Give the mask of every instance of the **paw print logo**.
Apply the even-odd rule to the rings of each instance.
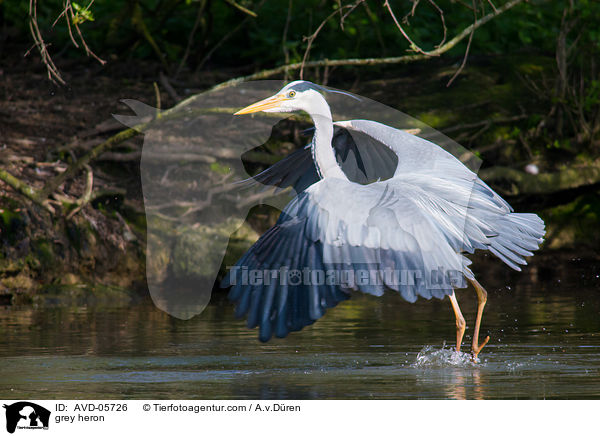
[[[299,285],[301,282],[301,272],[298,270],[290,270],[288,273],[288,284],[291,285]]]

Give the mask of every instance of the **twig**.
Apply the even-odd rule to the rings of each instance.
[[[218,185],[214,186],[206,191],[204,200],[188,201],[184,201],[176,200],[154,206],[147,205],[146,210],[160,217],[173,221],[178,220],[203,209],[211,205],[213,197],[217,194],[227,193],[238,188],[235,184],[225,183],[231,176],[231,174],[226,174],[218,183]],[[170,217],[158,211],[172,208],[188,208],[177,217]]]
[[[202,59],[196,68],[196,71],[199,71],[210,58],[215,51],[233,35],[241,29],[248,22],[253,18],[249,16],[243,20],[233,29],[221,38],[218,43],[213,46],[209,51]],[[262,0],[259,4],[256,9],[259,10],[265,2],[267,0]]]
[[[468,9],[472,11],[475,11],[475,8],[467,3],[461,0],[455,0],[455,1]]]
[[[444,13],[442,9],[436,4],[434,0],[429,0],[429,1],[437,10],[440,15],[440,18],[442,22],[443,28],[443,36],[442,41],[435,47],[439,47],[441,46],[445,43],[447,35],[447,27],[445,21]]]
[[[405,16],[404,17],[402,21],[406,23],[408,23],[408,18],[409,16],[414,17],[416,10],[420,2],[420,0],[410,0],[412,1],[412,5],[410,13],[409,13]]]
[[[161,104],[161,100],[160,91],[156,82],[153,82],[153,86],[155,94],[156,104],[156,117],[158,118],[160,115]]]
[[[48,46],[44,41],[37,23],[37,0],[30,0],[29,11],[29,26],[31,34],[34,40],[34,46],[37,47],[43,62],[46,67],[49,79],[54,82],[57,82],[64,85],[66,83],[60,74],[48,51]],[[31,49],[24,54],[27,56],[31,50]]]
[[[87,56],[91,56],[97,60],[100,64],[104,65],[106,62],[95,54],[89,47],[86,42],[83,36],[78,24],[74,22],[74,26],[79,36],[81,42],[85,50]],[[70,0],[66,0],[71,14],[72,19],[75,15],[71,5]],[[87,9],[90,7],[94,0],[91,1],[86,8]]]
[[[213,156],[207,156],[199,154],[189,153],[174,153],[170,154],[164,153],[158,153],[144,152],[144,157],[146,160],[160,162],[183,162],[190,163],[194,162],[205,163],[211,164],[217,161]],[[99,156],[98,160],[104,161],[127,162],[139,161],[142,156],[142,152],[140,151],[126,153],[106,152]]]
[[[304,66],[306,65],[306,62],[311,49],[312,44],[326,23],[334,16],[343,9],[351,7],[351,5],[343,5],[345,6],[340,6],[339,10],[335,10],[322,21],[313,34],[305,38],[308,41],[306,49],[301,63],[299,75],[300,79],[303,79]],[[358,0],[357,4],[363,1],[362,0]]]
[[[143,36],[154,51],[162,65],[165,70],[169,71],[169,66],[160,48],[153,37],[145,22],[143,18],[142,10],[139,3],[136,2],[134,8],[131,19],[135,29]]]
[[[31,34],[34,40],[35,45],[38,49],[43,62],[47,69],[49,79],[60,84],[66,84],[59,71],[52,59],[47,49],[48,45],[44,41],[37,22],[37,0],[30,0],[29,9],[29,25]],[[73,34],[72,28],[74,27],[87,56],[91,56],[104,65],[106,62],[95,54],[88,46],[79,27],[79,24],[74,20],[75,16],[72,5],[71,0],[65,0],[63,9],[51,26],[54,27],[61,18],[64,18],[66,22],[70,39],[76,48],[80,47]],[[88,10],[95,0],[91,0],[85,10]],[[31,49],[26,52],[25,57],[29,54]]]
[[[92,168],[88,165],[84,165],[87,173],[86,182],[86,187],[84,193],[80,199],[78,199],[76,203],[78,205],[66,216],[67,220],[69,220],[83,208],[90,200],[92,196],[93,188],[93,173]]]
[[[190,52],[194,36],[200,23],[203,14],[208,0],[202,0],[199,7],[194,24],[190,33],[188,37],[186,48],[184,54],[174,75],[175,78],[177,78],[186,62]],[[174,100],[178,101],[179,99]]]
[[[443,45],[429,52],[429,56],[421,54],[407,55],[396,57],[372,58],[356,58],[333,60],[326,59],[324,60],[302,62],[285,65],[271,69],[265,70],[252,74],[232,79],[215,86],[210,89],[212,91],[225,88],[236,85],[245,81],[262,79],[291,70],[299,69],[303,67],[342,66],[353,66],[376,65],[406,63],[428,59],[433,56],[438,56],[453,48],[473,31],[487,23],[492,19],[524,1],[525,0],[512,0],[497,9],[497,12],[491,12],[464,29],[457,35]],[[187,106],[189,99],[179,103]]]
[[[366,1],[364,0],[358,0],[355,4],[351,6],[349,10],[342,15],[341,14],[340,21],[340,27],[343,32],[344,28],[344,22],[347,17],[361,4],[362,4]],[[341,6],[340,8],[340,15],[341,13]]]
[[[494,11],[497,11],[497,8],[496,7],[491,0],[487,0],[488,2],[491,6]]]
[[[462,62],[460,66],[449,81],[446,86],[449,87],[462,71],[463,70],[467,60],[470,48],[474,33],[475,28],[474,26],[470,33],[467,45],[464,56]],[[473,26],[477,25],[477,12],[475,6],[475,0],[473,0],[474,22]]]
[[[60,19],[64,16],[66,16],[65,22],[66,21],[69,34],[69,36],[73,44],[76,48],[79,48],[79,46],[73,35],[72,31],[71,24],[70,25],[71,20],[68,14],[70,4],[69,0],[68,0],[64,3],[64,7],[63,10],[55,20],[52,25],[52,28],[54,28]]]
[[[258,15],[254,12],[248,9],[237,3],[233,0],[226,0],[224,1],[237,9],[254,18],[258,17],[256,16]]]
[[[161,83],[175,103],[179,102],[181,99],[173,87],[170,83],[167,76],[161,71],[159,74],[159,79]]]
[[[285,64],[289,64],[289,51],[287,47],[287,35],[290,21],[291,17],[291,13],[293,4],[293,0],[289,0],[288,5],[288,9],[282,37],[282,49],[284,56]],[[287,71],[284,76],[284,81],[288,82],[288,76]]]
[[[400,31],[404,37],[410,44],[411,49],[422,54],[429,56],[434,56],[428,52],[427,52],[422,49],[415,43],[412,40],[406,32],[398,21],[390,5],[388,0],[385,1],[383,6],[387,8],[396,26]]]
[[[289,187],[282,190],[276,187],[272,187],[267,189],[264,191],[248,196],[243,199],[239,199],[235,204],[238,209],[242,209],[248,206],[256,204],[261,203],[263,199],[270,197],[274,195],[279,191],[283,191],[291,189]]]

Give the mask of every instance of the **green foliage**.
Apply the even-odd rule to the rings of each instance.
[[[312,43],[309,59],[361,58],[402,55],[411,52],[410,44],[401,35],[387,9],[377,0],[367,0],[348,14],[350,2],[331,0],[278,1],[274,0],[237,0],[239,5],[257,14],[256,18],[224,1],[206,0],[110,0],[92,3],[87,0],[72,4],[75,11],[72,24],[86,24],[82,30],[89,46],[101,57],[141,58],[159,61],[165,69],[175,71],[187,49],[187,67],[190,71],[228,67],[247,70],[266,68],[303,59],[310,35],[329,17]],[[470,75],[468,80],[477,80],[481,89],[478,93],[514,115],[522,111],[516,97],[525,93],[539,101],[538,108],[527,108],[529,117],[514,130],[492,129],[488,132],[505,141],[529,142],[529,156],[550,154],[556,160],[579,155],[595,141],[600,100],[600,82],[597,69],[591,60],[600,58],[600,33],[597,24],[600,13],[600,2],[591,0],[530,0],[497,17],[475,31],[470,50],[471,59],[481,55],[498,54],[507,65],[498,65],[498,77]],[[391,8],[411,38],[424,50],[434,49],[445,38],[441,15],[431,2],[419,2],[413,14],[411,1],[390,0]],[[63,18],[52,27],[63,6],[63,0],[47,0],[38,3],[39,26],[53,54],[60,47],[67,56],[82,57],[86,53],[70,44],[67,23]],[[440,0],[435,3],[443,10],[447,29],[446,42],[474,22],[473,11],[454,0]],[[456,113],[446,113],[443,106],[433,106],[424,91],[412,106],[425,122],[437,127],[458,122]],[[20,31],[20,39],[29,40],[28,1],[0,2],[4,22]],[[569,47],[567,91],[558,93],[558,72],[556,62],[557,40],[566,19],[576,20],[572,30],[567,33],[565,43]],[[443,56],[460,61],[466,49],[466,39]],[[490,1],[476,1],[478,18],[493,11]],[[460,79],[451,86],[458,93],[461,87]],[[475,99],[470,88],[463,101]],[[585,85],[579,89],[572,85],[579,80]],[[499,8],[505,1],[493,2]],[[467,65],[474,72],[473,62]]]
[[[73,9],[76,11],[72,19],[72,24],[77,25],[83,23],[86,21],[95,21],[92,13],[89,9],[91,3],[85,8],[81,6],[77,3],[72,3]]]
[[[288,1],[248,0],[237,2],[259,16],[255,19],[224,1],[160,0],[108,0],[86,4],[73,3],[74,12],[73,25],[89,22],[84,34],[89,45],[102,56],[106,51],[145,58],[157,56],[132,21],[138,4],[145,26],[171,64],[178,61],[186,47],[200,8],[205,6],[199,20],[189,58],[192,68],[213,47],[226,38],[211,60],[222,65],[255,64],[261,66],[281,64],[287,51],[291,62],[301,60],[307,43],[305,37],[313,33],[320,23],[343,4],[336,1],[310,0],[293,2],[285,42],[282,38],[288,14]],[[340,17],[347,8],[332,16],[313,43],[311,59],[402,55],[411,49],[408,43],[400,34],[387,11],[379,1],[367,0],[344,19],[343,28],[340,27]],[[518,6],[476,30],[470,53],[509,53],[526,50],[553,52],[562,16],[568,0],[550,1],[535,0]],[[443,40],[443,28],[439,12],[428,2],[419,3],[414,16],[410,16],[412,2],[390,1],[397,18],[407,17],[403,25],[414,41],[426,51],[434,48]],[[68,43],[68,29],[65,21],[60,19],[52,31],[52,25],[62,10],[63,0],[47,0],[38,3],[39,25],[49,43],[61,47]],[[441,0],[436,3],[443,9],[448,30],[446,41],[473,22],[473,12],[451,0]],[[581,37],[597,51],[600,32],[595,24],[600,13],[600,3],[593,1],[581,0],[575,3],[586,28]],[[5,22],[19,30],[21,39],[28,39],[28,1],[0,2]],[[490,4],[484,1],[478,4],[478,17],[492,11]],[[450,52],[458,56],[464,52],[465,41]],[[85,55],[72,46],[71,54],[76,57]],[[242,30],[231,32],[245,20]]]

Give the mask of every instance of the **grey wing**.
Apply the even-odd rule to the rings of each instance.
[[[241,187],[251,187],[260,184],[267,186],[275,186],[282,189],[292,186],[297,193],[303,192],[309,186],[316,182],[320,179],[313,161],[310,148],[306,147],[292,153],[258,174],[238,183]]]
[[[322,316],[328,308],[349,297],[349,288],[375,295],[382,295],[386,288],[398,291],[407,301],[414,302],[418,296],[426,298],[441,298],[452,293],[454,287],[464,286],[463,274],[471,275],[468,267],[469,261],[455,251],[445,239],[452,230],[431,218],[431,204],[416,202],[414,196],[406,193],[410,186],[390,180],[363,186],[346,180],[325,178],[310,186],[287,205],[276,225],[264,234],[233,267],[220,285],[231,289],[228,297],[236,303],[236,316],[247,316],[248,327],[260,327],[259,339],[266,342],[273,334],[281,338],[312,323]],[[251,281],[249,275],[251,271],[270,276],[270,283]],[[299,281],[292,282],[289,273],[306,271],[317,274],[307,279],[303,274]]]
[[[334,132],[332,143],[336,156],[337,161],[349,180],[362,184],[367,184],[379,180],[386,180],[394,176],[398,163],[398,155],[387,146],[369,135],[358,131],[350,131],[343,126],[334,125]],[[258,183],[268,186],[275,186],[282,189],[292,186],[297,193],[302,192],[309,186],[315,183],[320,179],[313,161],[309,144],[302,149],[295,151],[278,162],[256,175],[239,183],[244,186],[252,186]]]
[[[327,309],[350,297],[348,290],[333,283],[317,284],[298,279],[298,274],[303,274],[306,269],[313,271],[326,271],[323,262],[323,246],[320,241],[311,239],[307,236],[309,226],[306,214],[298,213],[298,205],[306,204],[308,197],[307,193],[300,193],[286,207],[275,225],[264,234],[259,239],[231,269],[221,283],[221,287],[231,287],[228,298],[236,304],[235,317],[247,317],[248,328],[260,327],[259,339],[264,342],[269,340],[272,336],[282,337],[313,323],[323,315]],[[261,280],[251,279],[257,271],[261,273]]]
[[[309,218],[309,239],[321,241],[324,247],[324,264],[369,264],[375,270],[380,271],[380,281],[383,286],[379,289],[363,287],[358,282],[355,287],[361,291],[380,295],[386,287],[398,291],[407,300],[413,302],[419,296],[426,298],[436,297],[440,298],[451,293],[454,287],[464,287],[464,276],[473,277],[468,267],[471,262],[455,249],[456,242],[462,238],[462,228],[466,207],[443,199],[408,180],[393,179],[364,186],[344,180],[327,178],[308,188],[309,200],[307,213],[298,213]]]
[[[455,157],[436,144],[404,131],[371,120],[349,120],[335,123],[335,133],[333,143],[340,165],[350,180],[359,183],[367,183],[377,180],[393,179],[421,189],[423,198],[429,195],[440,204],[447,203],[446,209],[458,206],[460,214],[455,210],[453,215],[444,214],[443,210],[436,216],[439,220],[454,222],[453,227],[461,230],[451,238],[452,247],[458,252],[473,253],[475,249],[488,250],[516,271],[526,264],[525,257],[531,256],[541,243],[545,234],[545,224],[536,214],[515,213],[508,203]],[[293,185],[300,193],[319,180],[308,148],[291,155],[259,175],[265,182],[284,187]]]
[[[398,155],[383,143],[377,140],[368,134],[358,131],[354,131],[334,123],[334,135],[332,140],[332,144],[337,158],[338,163],[343,171],[350,181],[362,184],[368,184],[376,181],[385,180],[392,178],[398,165]]]
[[[455,235],[452,239],[452,246],[459,252],[465,251],[471,253],[476,249],[487,249],[513,269],[520,270],[519,265],[526,265],[525,257],[533,255],[532,251],[538,249],[545,234],[545,224],[536,214],[515,213],[508,203],[455,157],[437,145],[422,138],[377,122],[366,120],[353,120],[342,123],[352,135],[357,132],[368,135],[385,144],[400,157],[394,179],[418,186],[435,197],[440,204],[458,205],[462,213],[446,213],[438,215],[438,219],[455,221],[455,227],[461,228],[462,235]]]
[[[472,172],[450,153],[445,150],[438,145],[406,131],[394,128],[381,123],[369,120],[349,120],[336,123],[345,129],[359,141],[364,142],[361,138],[367,137],[376,142],[382,144],[397,156],[394,175],[403,174],[409,172],[429,171],[438,169],[448,171],[450,176],[472,174]]]

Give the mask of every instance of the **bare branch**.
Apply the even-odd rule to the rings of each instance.
[[[159,80],[170,96],[176,103],[180,101],[181,99],[173,87],[170,83],[167,76],[161,71],[160,73],[159,71]]]
[[[429,0],[429,1],[437,10],[440,16],[441,22],[442,20],[443,32],[443,37],[441,42],[437,45],[436,44],[436,48],[441,46],[445,43],[447,35],[447,29],[443,10],[436,4],[434,0]]]
[[[85,49],[86,55],[95,58],[100,64],[104,65],[106,62],[95,54],[89,47],[87,44],[79,27],[79,24],[73,20],[73,24],[79,36],[81,43]],[[71,20],[75,17],[70,0],[66,0],[69,10],[71,14]],[[86,10],[91,6],[94,0],[91,1],[86,8]],[[68,21],[68,16],[67,19]]]
[[[58,69],[54,63],[48,51],[48,45],[45,43],[38,25],[37,18],[37,0],[30,0],[29,9],[29,24],[30,32],[34,41],[34,46],[38,48],[42,61],[46,67],[50,81],[64,85],[66,84]],[[75,14],[72,5],[71,0],[65,0],[63,4],[63,9],[51,26],[54,27],[61,18],[64,18],[66,22],[70,39],[76,48],[80,47],[73,34],[72,28],[74,27],[87,56],[91,56],[104,65],[106,62],[100,58],[90,49],[85,40],[77,22],[74,20]],[[85,10],[89,9],[94,0],[91,0]],[[25,57],[29,54],[31,49],[26,52]]]
[[[497,9],[495,5],[493,4],[492,0],[487,0],[488,2],[491,6],[494,11],[497,11]]]
[[[312,34],[304,39],[308,41],[308,43],[301,63],[299,75],[300,79],[303,79],[303,74],[305,65],[313,43],[316,38],[326,23],[334,16],[340,11],[335,10],[322,21],[313,34]],[[340,10],[346,8],[351,6],[349,5],[345,5],[340,7]]]
[[[233,0],[225,0],[225,2],[229,4],[235,8],[254,18],[258,17],[257,16],[256,12],[251,11],[248,9],[237,3]]]
[[[293,0],[289,0],[288,5],[288,9],[282,37],[282,49],[284,56],[284,60],[287,65],[290,59],[289,55],[289,51],[287,47],[287,36],[290,22],[293,3]],[[284,79],[286,81],[288,80],[288,76],[286,72]]]
[[[17,178],[3,169],[0,169],[0,179],[5,183],[11,187],[17,192],[49,212],[54,214],[54,209],[49,205],[46,199],[42,199],[38,198],[38,194],[35,189]]]
[[[414,51],[421,53],[428,56],[434,56],[427,52],[422,49],[415,43],[412,40],[409,36],[405,31],[397,19],[390,5],[388,0],[385,1],[383,6],[387,8],[396,26],[400,31],[404,37],[410,44],[410,48]],[[416,4],[413,5],[416,7]]]
[[[340,21],[340,27],[343,31],[344,29],[344,22],[347,17],[361,4],[363,4],[365,0],[360,0],[355,3],[355,4],[351,6],[349,10],[342,15],[341,14]],[[341,7],[340,9],[340,15],[341,13]]]
[[[57,82],[64,85],[66,83],[60,74],[53,61],[47,49],[48,45],[44,41],[37,22],[37,0],[30,0],[29,11],[29,28],[34,41],[34,46],[37,47],[43,62],[46,67],[49,79],[54,82]],[[31,49],[26,52],[25,57],[29,54]]]
[[[245,24],[249,22],[252,18],[252,16],[248,16],[243,20],[234,28],[220,39],[202,59],[196,68],[196,71],[199,71],[210,58],[215,51],[233,35],[245,26]],[[255,9],[259,10],[262,6],[266,0],[262,0]]]
[[[86,187],[84,193],[81,198],[77,200],[76,204],[77,206],[65,217],[69,220],[83,208],[89,202],[92,197],[93,185],[93,173],[92,168],[88,165],[84,165],[87,173],[86,182]]]
[[[474,20],[473,28],[469,36],[469,38],[465,52],[462,62],[460,66],[449,81],[446,86],[449,87],[462,71],[463,70],[467,60],[476,25],[477,23],[477,11],[475,5],[475,0],[473,0],[473,4]]]
[[[177,78],[186,62],[190,52],[194,36],[200,23],[204,11],[207,4],[207,0],[202,0],[198,9],[197,15],[191,31],[189,35],[184,54],[175,73],[174,78]],[[175,100],[178,101],[178,99]]]
[[[157,113],[157,117],[159,116],[161,107],[161,100],[160,91],[156,82],[153,82],[153,88],[155,93],[156,105]]]
[[[59,187],[62,183],[78,174],[80,170],[105,151],[116,145],[121,143],[135,136],[139,133],[137,129],[142,129],[146,127],[148,123],[143,123],[136,127],[136,129],[130,128],[122,131],[95,147],[89,152],[68,167],[68,169],[54,178],[48,181],[41,191],[34,195],[38,202],[42,202]]]

